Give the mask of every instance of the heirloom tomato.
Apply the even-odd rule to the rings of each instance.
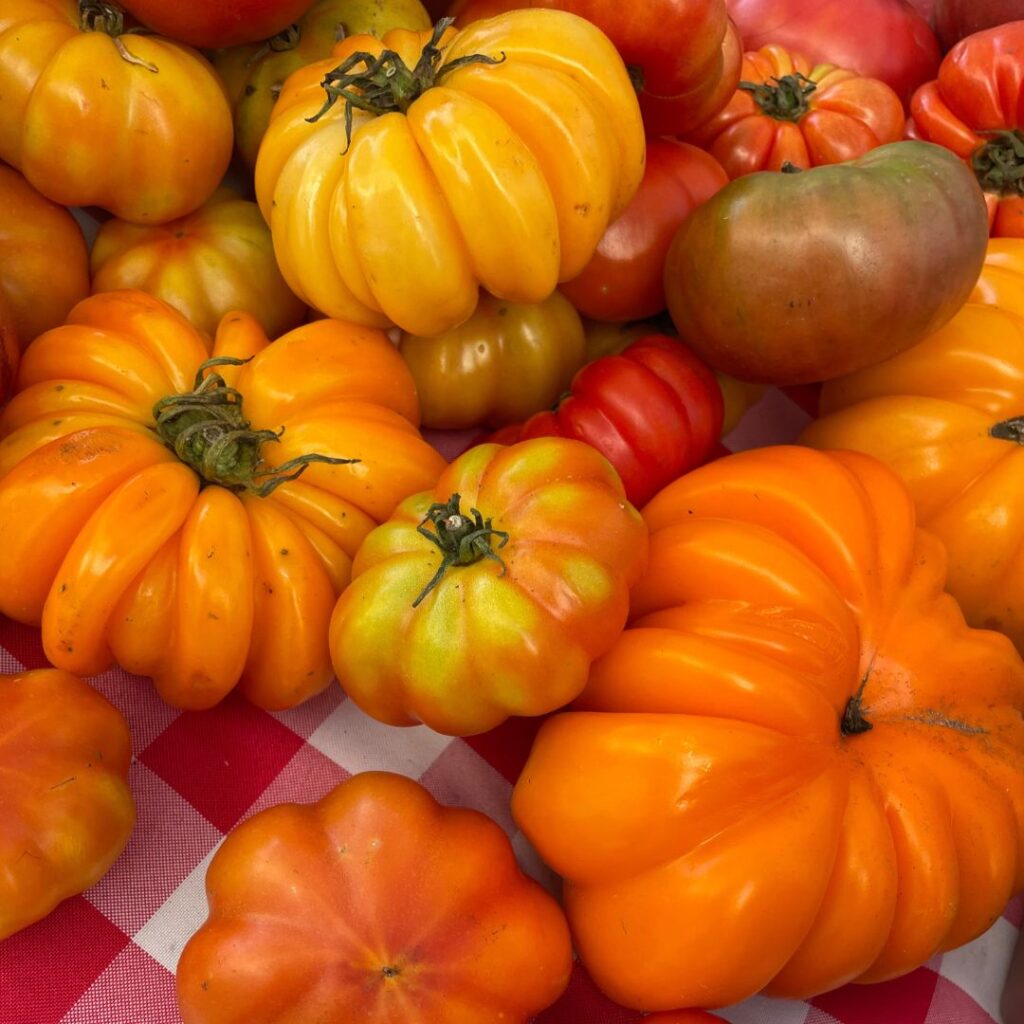
[[[223,187],[192,215],[161,225],[137,225],[114,219],[101,225],[91,252],[94,293],[135,288],[157,297],[181,312],[196,327],[212,337],[224,315],[237,310],[253,315],[268,335],[277,336],[303,322],[308,309],[289,289],[277,268],[270,233],[256,204]]]
[[[570,389],[551,410],[537,413],[519,427],[515,440],[550,436],[571,438],[591,445],[609,460],[622,480],[627,499],[639,507],[673,479],[706,461],[713,453],[722,431],[724,411],[722,390],[710,369],[677,340],[663,335],[647,335],[630,344],[621,354],[605,356],[587,364],[574,377]]]
[[[729,14],[735,23],[746,48],[752,50],[771,44],[802,53],[815,63],[830,63],[885,82],[895,90],[904,103],[908,102],[915,88],[933,76],[940,59],[939,47],[934,34],[925,19],[903,0],[726,0]]]
[[[558,8],[582,17],[597,25],[614,43],[634,78],[645,125],[652,135],[670,135],[688,132],[723,107],[738,83],[742,48],[738,34],[727,16],[725,0],[648,0],[641,4],[629,4],[614,0],[454,0],[449,12],[461,26],[514,9]]]
[[[126,846],[134,825],[135,809],[127,778],[131,757],[131,740],[125,719],[102,695],[78,678],[53,668],[0,676],[0,864],[0,941],[46,916],[63,900],[84,891],[101,879]]]
[[[911,105],[913,136],[945,146],[969,163],[985,193],[993,235],[1024,237],[1024,19],[972,35],[958,43],[943,59],[936,79],[923,85],[915,94]]]
[[[508,838],[495,822],[476,810],[441,805],[416,781],[387,772],[364,772],[341,783],[314,805],[275,805],[240,824],[217,850],[205,877],[210,916],[185,947],[177,969],[177,996],[185,1024],[281,1024],[285,1021],[343,1024],[492,1024],[523,1024],[558,998],[567,987],[573,954],[564,915],[553,897],[520,870]]]
[[[620,480],[608,461],[589,445],[560,438],[542,438],[508,446],[480,444],[453,461],[431,490],[405,500],[389,521],[368,535],[355,558],[352,583],[337,604],[329,631],[335,673],[348,695],[368,714],[391,725],[425,724],[441,733],[464,735],[490,730],[510,715],[541,715],[565,704],[583,689],[590,663],[609,646],[627,618],[629,589],[646,561],[646,532],[639,515],[625,498]]]
[[[905,119],[901,100],[886,83],[828,64],[813,65],[805,58],[773,44],[744,55],[740,85],[727,106],[692,136],[718,160],[731,178],[761,170],[782,170],[786,164],[801,168],[852,160],[883,144],[898,141],[904,137]]]
[[[0,406],[13,391],[19,358],[20,347],[18,333],[5,294],[0,289]]]
[[[760,992],[802,1000],[851,981],[874,982],[896,977],[979,935],[993,924],[1024,880],[1024,663],[1005,636],[967,628],[955,600],[943,591],[945,559],[941,542],[915,526],[912,500],[896,475],[875,459],[853,452],[827,454],[793,446],[760,448],[712,462],[669,485],[643,511],[651,533],[650,567],[631,592],[631,624],[592,669],[587,687],[570,710],[543,723],[511,799],[515,821],[548,864],[565,878],[564,900],[580,959],[607,996],[631,1007],[725,1006]]]
[[[950,323],[913,348],[881,364],[826,384],[821,395],[821,419],[807,427],[802,440],[816,447],[858,449],[882,459],[901,475],[914,497],[919,523],[944,541],[949,559],[948,586],[972,625],[1002,630],[1024,651],[1024,411],[1024,273],[1024,240],[1005,240],[1018,248],[1016,281],[1010,282],[1002,268],[985,266],[974,298],[985,292],[995,305],[968,303]],[[1004,307],[998,297],[1008,291],[1013,297]]]
[[[212,346],[174,310],[143,293],[126,291],[97,295],[74,307],[66,325],[41,335],[22,355],[18,392],[0,418],[0,614],[41,627],[43,647],[52,664],[83,675],[95,675],[116,662],[132,673],[152,676],[163,699],[181,708],[211,707],[236,686],[259,707],[278,709],[295,705],[326,687],[331,677],[327,630],[331,608],[349,579],[352,558],[363,536],[404,498],[435,481],[444,461],[417,433],[418,409],[413,382],[392,343],[378,331],[326,319],[298,328],[271,345],[256,320],[242,313],[225,316]]]
[[[665,308],[664,265],[672,239],[686,216],[726,184],[729,178],[714,157],[695,146],[669,139],[648,140],[646,166],[639,190],[624,211],[608,226],[592,257],[580,275],[560,286],[562,291],[583,315],[604,321],[631,321],[653,316]]]
[[[40,333],[62,323],[72,306],[89,294],[89,255],[81,228],[67,209],[45,198],[13,169],[0,164],[0,292],[7,299],[21,345],[26,345]]]
[[[213,56],[213,61],[228,90],[234,113],[236,147],[248,167],[255,167],[259,146],[270,120],[271,112],[285,80],[293,72],[311,63],[327,58],[338,41],[349,35],[365,33],[380,36],[394,28],[422,30],[430,28],[431,20],[419,0],[316,0],[296,23],[265,42],[221,50]]]
[[[917,343],[952,317],[968,297],[983,263],[987,238],[986,211],[980,189],[966,166],[946,149],[921,142],[906,141],[880,146],[854,161],[792,173],[758,173],[736,179],[691,214],[676,234],[666,262],[666,289],[670,314],[682,338],[713,367],[741,379],[783,385],[825,380],[876,363]]]
[[[287,282],[308,304],[330,315],[377,326],[391,321],[413,335],[438,335],[465,321],[474,310],[481,286],[496,297],[518,303],[538,302],[585,267],[607,225],[632,199],[643,173],[644,139],[634,90],[619,56],[605,36],[586,20],[558,11],[515,11],[456,32],[440,22],[432,34],[393,30],[383,40],[357,35],[338,43],[333,57],[298,71],[287,80],[260,149],[256,170],[256,196],[272,230],[277,257]]]
[[[483,294],[472,316],[461,325],[437,337],[425,338],[403,333],[398,347],[415,380],[424,427],[455,429],[486,425],[497,426],[524,418],[557,400],[584,361],[585,341],[582,321],[567,299],[555,291],[546,299],[536,304],[514,304]]]
[[[310,5],[311,0],[172,0],[117,0],[121,5],[149,28],[163,35],[198,48],[212,48],[232,46],[266,39],[285,29],[303,14]]]
[[[226,171],[232,152],[231,113],[223,87],[212,67],[195,51],[157,36],[125,32],[122,10],[104,0],[5,0],[0,10],[0,157],[21,171],[31,184],[51,200],[67,206],[99,206],[126,220],[156,224],[191,212],[212,194]]]

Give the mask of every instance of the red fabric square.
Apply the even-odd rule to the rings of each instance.
[[[626,1009],[610,1001],[600,993],[589,976],[577,962],[574,966],[567,992],[555,1004],[535,1018],[535,1024],[640,1024],[644,1016],[636,1011]]]
[[[129,938],[80,896],[63,903],[45,919],[0,943],[0,1021],[4,1024],[57,1024],[81,994],[129,943]]]
[[[232,694],[220,704],[210,710],[183,713],[139,756],[142,761],[172,786],[216,827],[226,834],[263,792],[302,746],[303,740],[271,715],[255,707],[236,694]]]
[[[515,783],[527,759],[535,737],[545,717],[531,718],[509,718],[498,727],[488,732],[465,738],[465,742],[511,783]]]
[[[351,773],[311,745],[305,744],[243,816],[247,817],[271,807],[284,803],[310,804],[319,800],[344,781],[351,777]]]
[[[939,976],[930,968],[921,968],[901,978],[873,985],[850,985],[810,1000],[813,1005],[831,1014],[842,1024],[879,1024],[885,1022],[904,1024],[922,1024],[926,1019]]]
[[[939,975],[930,1008],[923,1024],[963,1024],[968,1021],[972,1024],[995,1024],[993,1019],[974,999],[955,984]]]
[[[175,984],[173,975],[138,946],[130,943],[114,960],[109,967],[82,996],[60,1024],[164,1024],[180,1024],[180,1017],[176,1010]]]
[[[0,645],[26,669],[49,667],[49,662],[43,651],[39,629],[15,622],[0,615]]]
[[[1018,929],[1024,928],[1024,895],[1017,897],[1009,903],[1005,911],[1003,916]]]

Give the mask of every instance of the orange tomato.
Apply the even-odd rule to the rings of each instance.
[[[882,459],[899,473],[913,494],[920,523],[944,542],[949,556],[949,589],[960,603],[970,624],[1002,630],[1024,651],[1024,425],[1024,239],[992,239],[973,298],[950,323],[913,348],[881,364],[826,384],[821,394],[821,418],[806,429],[801,440],[815,447],[858,449]]]
[[[102,224],[91,251],[94,293],[136,288],[163,300],[182,313],[194,326],[212,337],[225,313],[240,311],[252,314],[269,336],[281,334],[303,322],[308,308],[291,292],[278,271],[269,230],[255,203],[243,199],[230,188],[220,188],[197,212],[163,225],[136,225],[114,219]]]
[[[652,536],[649,569],[631,593],[631,624],[592,670],[587,688],[569,711],[545,721],[513,794],[514,819],[548,864],[565,877],[564,902],[582,962],[606,995],[624,1005],[652,1010],[731,1004],[759,992],[804,999],[851,981],[876,982],[901,975],[986,931],[1024,881],[1024,663],[1005,636],[967,628],[955,600],[944,592],[945,556],[939,540],[915,526],[912,498],[891,469],[859,452],[824,453],[790,446],[756,449],[710,463],[668,486],[643,511]]]
[[[159,223],[190,213],[212,194],[226,171],[232,151],[232,117],[224,89],[209,63],[194,50],[157,36],[124,32],[124,12],[106,0],[5,0],[0,12],[0,157],[21,171],[31,184],[47,197],[65,206],[101,206],[120,218],[139,223]]]
[[[39,334],[62,323],[72,306],[89,294],[89,256],[82,230],[68,210],[45,198],[12,169],[0,164],[0,289],[9,305],[20,343],[25,346]]]
[[[708,149],[732,178],[763,170],[781,170],[786,163],[799,168],[839,163],[858,158],[878,146],[904,138],[905,116],[899,96],[887,83],[829,64],[814,65],[804,57],[772,44],[744,54],[740,85],[727,106],[693,134],[692,139]]]
[[[38,337],[22,358],[18,391],[0,419],[0,613],[42,627],[43,648],[54,665],[84,675],[98,674],[115,661],[131,672],[153,676],[161,696],[178,707],[209,707],[236,686],[257,705],[271,709],[294,705],[325,688],[332,677],[326,632],[333,603],[349,579],[352,558],[362,538],[404,498],[434,481],[445,463],[417,432],[418,409],[413,383],[392,343],[380,332],[325,319],[303,326],[271,344],[255,320],[244,313],[226,316],[212,346],[174,310],[143,293],[126,291],[93,296],[74,308],[66,325]]]
[[[106,873],[126,845],[134,825],[135,809],[127,778],[131,757],[131,740],[125,719],[103,696],[78,678],[52,668],[0,676],[0,851],[0,941],[48,915],[62,901],[91,887]]]
[[[284,1020],[341,1024],[392,1024],[401,1020],[438,1024],[522,1024],[560,997],[569,980],[572,956],[566,920],[553,898],[519,870],[511,845],[499,826],[479,811],[441,806],[417,782],[387,772],[366,772],[347,780],[311,807],[286,803],[264,811],[235,828],[218,850],[205,876],[210,917],[186,945],[177,969],[177,995],[185,1024],[275,1024]]]

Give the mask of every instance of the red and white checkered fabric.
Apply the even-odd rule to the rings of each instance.
[[[65,902],[49,918],[0,943],[0,1024],[179,1024],[172,974],[184,943],[205,918],[204,875],[214,851],[225,834],[246,817],[281,801],[312,802],[354,772],[383,768],[418,779],[442,802],[477,808],[494,818],[509,834],[525,870],[547,884],[554,883],[510,818],[509,799],[538,723],[514,719],[493,732],[466,741],[444,737],[423,728],[395,729],[370,720],[334,686],[300,708],[271,715],[234,696],[206,712],[180,712],[162,703],[147,680],[112,670],[91,682],[126,715],[135,745],[129,780],[138,806],[138,822],[127,850],[104,879],[85,894]],[[1018,899],[988,933],[967,947],[941,957],[903,979],[877,986],[845,988],[806,1003],[757,998],[719,1013],[732,1024],[1001,1024],[997,1007],[1011,954],[1024,918],[1024,901]],[[537,1024],[635,1024],[641,1016],[607,1002],[577,968],[566,996],[537,1019]],[[731,449],[791,440],[807,417],[789,399],[773,391],[727,441]],[[0,619],[0,673],[47,665],[36,631]]]

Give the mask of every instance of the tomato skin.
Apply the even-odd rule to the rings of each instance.
[[[0,941],[48,915],[62,900],[87,890],[104,875],[126,846],[134,825],[135,807],[127,779],[131,758],[131,738],[124,717],[102,695],[80,679],[56,669],[44,669],[0,676],[0,805],[5,809],[0,818]]]
[[[211,66],[196,52],[160,37],[138,34],[112,36],[101,30],[82,30],[76,0],[9,0],[0,16],[0,93],[5,97],[0,113],[0,157],[20,171],[46,197],[65,206],[98,206],[134,223],[160,223],[191,212],[212,194],[227,170],[232,148],[231,116],[224,89]],[[130,59],[117,51],[120,43]]]
[[[913,495],[920,524],[940,538],[947,548],[949,563],[948,589],[957,598],[970,625],[1002,631],[1024,651],[1024,561],[1020,558],[1024,527],[1017,510],[1024,497],[1024,454],[1012,439],[992,435],[995,425],[1020,416],[1024,401],[1024,239],[993,239],[971,301],[944,327],[907,352],[874,367],[826,384],[821,393],[821,417],[805,430],[801,441],[814,447],[851,448],[879,457],[901,475]]]
[[[680,336],[712,367],[742,380],[785,385],[825,380],[880,361],[910,346],[948,321],[967,299],[984,259],[988,231],[986,207],[974,176],[950,151],[926,143],[906,141],[878,147],[856,161],[791,174],[767,172],[737,178],[691,214],[677,233],[666,263],[666,289],[670,313]]]
[[[551,436],[571,438],[591,445],[609,460],[621,477],[628,500],[639,508],[672,480],[708,460],[722,431],[724,408],[722,392],[713,373],[678,340],[655,334],[639,338],[618,355],[606,356],[587,364],[574,378],[569,394],[561,399],[555,410],[536,414],[524,423],[517,439]]]
[[[715,158],[693,145],[668,139],[649,139],[644,177],[636,194],[627,208],[608,226],[592,258],[580,275],[561,285],[561,291],[584,316],[606,322],[623,322],[651,317],[665,308],[664,262],[676,230],[689,213],[728,183],[727,175]]]
[[[429,29],[432,22],[419,0],[387,0],[386,4],[371,0],[317,0],[297,21],[287,41],[276,39],[272,48],[262,43],[226,48],[215,53],[212,59],[227,88],[234,114],[236,149],[250,169],[255,167],[259,146],[270,120],[273,106],[284,82],[291,73],[313,62],[328,58],[338,39],[339,25],[347,35],[368,33],[379,37],[394,28],[417,30]]]
[[[123,0],[122,6],[148,27],[160,34],[195,47],[207,49],[232,46],[269,39],[300,18],[310,5],[310,0],[180,0],[172,4],[162,0]]]
[[[205,876],[210,916],[185,946],[177,972],[177,997],[185,1024],[268,1024],[285,1019],[334,1021],[338,1024],[384,1024],[403,1019],[445,1024],[480,1024],[499,1020],[522,1024],[556,1000],[568,984],[573,959],[568,928],[556,900],[519,869],[510,841],[496,823],[478,811],[441,805],[416,781],[388,772],[363,772],[344,781],[314,805],[278,804],[237,825],[217,851]],[[292,952],[280,956],[283,942]]]
[[[367,537],[356,556],[352,583],[338,601],[330,625],[330,643],[336,676],[350,697],[369,715],[394,726],[422,724],[445,734],[468,735],[490,730],[511,715],[540,715],[564,705],[583,689],[591,661],[606,649],[626,619],[629,588],[646,561],[646,539],[639,513],[624,499],[621,481],[609,463],[588,444],[546,436],[512,445],[480,444],[456,458],[430,490],[404,501],[391,518]],[[444,557],[438,545],[416,528],[454,502],[460,510],[460,528],[469,529],[479,511],[490,556],[481,550],[470,564],[452,564],[432,583]]]
[[[437,338],[424,338],[404,333],[399,342],[400,351],[416,383],[424,427],[439,429],[461,429],[484,425],[497,426],[519,420],[556,401],[584,361],[585,341],[583,326],[571,304],[556,291],[541,303],[525,305],[505,302],[484,294],[467,322]]]
[[[573,708],[544,722],[512,796],[513,818],[547,863],[565,878],[564,899],[580,960],[603,993],[623,1005],[647,1010],[728,1005],[758,993],[804,1000],[855,979],[866,984],[896,977],[987,930],[1024,879],[1024,662],[1003,635],[967,628],[954,600],[945,592],[942,544],[915,524],[911,498],[896,476],[878,461],[854,452],[823,453],[791,446],[762,448],[717,460],[670,484],[643,511],[652,535],[649,569],[631,591],[631,623],[594,669]],[[976,835],[999,837],[976,846]]]
[[[89,294],[89,256],[82,230],[69,211],[45,198],[13,169],[0,164],[0,290],[7,299],[21,345],[26,345],[42,332],[62,323],[70,309]]]
[[[744,54],[741,84],[765,87],[768,91],[762,104],[748,88],[739,88],[727,106],[691,137],[716,157],[731,178],[761,170],[781,170],[786,163],[802,168],[850,161],[883,144],[898,141],[904,137],[905,121],[902,105],[896,93],[885,83],[827,64],[813,65],[804,57],[774,45]],[[794,99],[797,91],[806,92],[803,113],[777,117],[769,108],[782,88]],[[810,84],[793,83],[799,75]]]
[[[152,677],[161,697],[178,707],[202,708],[214,705],[236,686],[254,703],[269,710],[293,706],[326,688],[332,678],[326,632],[333,603],[350,578],[352,559],[363,537],[405,497],[434,481],[445,461],[418,435],[415,387],[395,348],[383,333],[327,319],[306,325],[271,343],[256,321],[242,312],[226,316],[212,344],[172,308],[141,292],[123,291],[92,296],[73,309],[67,324],[38,337],[22,356],[18,391],[0,417],[0,613],[40,627],[44,650],[52,663],[81,675],[96,675],[116,663],[132,673]],[[186,446],[181,458],[154,428],[156,402],[194,391],[197,371],[211,355],[249,361],[218,370],[241,397],[244,420],[279,439],[225,450],[212,468],[193,459],[208,445]],[[311,453],[359,461],[342,465],[310,464],[303,475],[262,497],[246,486],[253,474]]]
[[[938,43],[927,22],[908,4],[900,0],[727,0],[728,11],[749,51],[771,44],[805,54],[813,62],[830,63],[885,82],[893,88],[904,103],[908,103],[915,88],[933,76],[940,59]]]
[[[966,36],[1020,19],[1022,12],[1018,0],[934,0],[934,25],[943,49],[948,50]]]
[[[243,199],[231,189],[221,188],[195,213],[163,225],[136,225],[114,219],[102,224],[91,251],[92,293],[132,289],[141,290],[173,306],[200,330],[212,337],[225,314],[239,310],[254,315],[268,335],[277,336],[295,327],[306,317],[307,307],[286,286],[275,262],[270,234],[256,203]]]
[[[470,62],[444,75],[441,85],[425,89],[403,114],[395,110],[376,117],[355,110],[351,145],[345,150],[344,104],[339,103],[313,124],[307,121],[323,108],[323,76],[353,53],[381,54],[386,46],[412,68],[432,35],[395,30],[382,40],[354,35],[337,44],[332,58],[299,70],[287,80],[260,149],[256,170],[256,196],[273,232],[279,265],[291,288],[310,305],[330,315],[381,327],[391,323],[413,334],[433,337],[465,321],[476,307],[480,288],[511,303],[539,302],[585,266],[609,221],[631,200],[643,175],[644,139],[635,93],[617,53],[600,31],[584,20],[560,11],[514,11],[457,32],[447,29],[436,52],[442,65],[468,56],[505,54],[500,63]]]
[[[1024,42],[1024,21],[1016,21],[969,36],[955,45],[942,61],[936,78],[924,84],[915,92],[911,104],[911,132],[915,137],[944,146],[969,163],[994,138],[986,132],[1024,130],[1024,59],[1020,56]],[[988,183],[980,173],[979,180],[990,204],[993,236],[1020,237],[1024,230],[1020,222],[1023,199],[1015,179],[1008,177],[1004,187]],[[1024,164],[1024,160],[1017,158],[1015,164]]]

